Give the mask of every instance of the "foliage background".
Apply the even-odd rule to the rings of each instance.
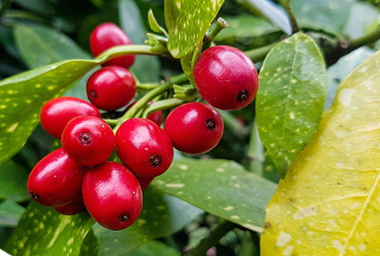
[[[266,205],[276,189],[280,176],[284,177],[287,169],[278,168],[278,157],[265,151],[261,139],[266,146],[289,135],[272,136],[262,132],[272,124],[268,116],[284,115],[276,104],[263,111],[264,121],[260,121],[260,115],[256,115],[255,102],[245,109],[231,113],[222,113],[226,123],[226,131],[220,144],[207,155],[189,158],[178,153],[176,161],[168,174],[156,180],[144,195],[145,202],[142,216],[136,225],[124,232],[112,232],[95,225],[86,213],[73,217],[57,215],[53,210],[38,206],[30,201],[25,185],[28,173],[38,161],[55,147],[55,142],[37,123],[29,127],[35,129],[23,147],[10,157],[1,158],[0,177],[0,247],[13,255],[45,255],[50,254],[63,255],[178,255],[187,248],[194,246],[188,255],[200,255],[214,245],[208,255],[260,255],[260,236],[264,222]],[[314,122],[315,130],[309,129],[294,154],[288,154],[291,159],[306,144],[318,126],[321,111],[330,107],[340,84],[352,70],[378,50],[378,25],[379,11],[376,1],[342,0],[309,1],[305,0],[280,1],[284,9],[276,1],[240,0],[234,1],[226,0],[216,16],[224,18],[230,25],[215,38],[215,43],[232,45],[246,52],[255,62],[259,69],[269,70],[267,77],[261,72],[262,83],[273,83],[270,78],[279,73],[277,67],[287,68],[289,59],[282,55],[281,40],[290,36],[296,27],[284,10],[292,8],[295,20],[307,38],[300,36],[290,38],[292,56],[306,52],[306,56],[317,60],[315,65],[306,70],[295,68],[299,77],[309,76],[327,80],[327,91],[317,95],[321,100],[316,108],[316,114],[305,113],[305,117]],[[20,73],[64,60],[82,59],[91,62],[88,41],[91,30],[100,23],[110,21],[120,25],[129,35],[135,44],[142,44],[147,38],[146,33],[151,32],[147,17],[148,10],[152,9],[159,24],[165,24],[164,1],[128,0],[111,1],[95,0],[90,1],[32,0],[2,0],[0,4],[0,80]],[[182,72],[181,61],[148,56],[139,56],[132,70],[141,82],[157,82]],[[96,62],[84,76],[63,94],[86,99],[84,87],[86,79],[96,67]],[[30,113],[14,106],[10,114],[17,120]],[[276,146],[277,152],[284,152],[289,145],[293,150],[294,143],[286,141]],[[4,131],[12,127],[12,122],[2,120]],[[34,89],[23,86],[27,97]],[[62,93],[57,86],[55,93],[45,97],[52,97]],[[302,127],[304,123],[296,124],[289,122],[289,126]],[[14,103],[25,95],[19,94],[17,99],[8,104]],[[298,64],[296,60],[290,58],[290,64]],[[305,47],[296,43],[308,41]],[[279,87],[272,87],[273,92],[279,92]],[[314,85],[300,82],[308,88]],[[289,96],[279,94],[277,99]],[[26,128],[16,137],[22,137]],[[265,58],[270,49],[272,53]],[[301,96],[294,92],[296,98]]]

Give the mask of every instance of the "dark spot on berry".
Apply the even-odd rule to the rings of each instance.
[[[84,145],[87,145],[91,143],[92,141],[92,134],[89,132],[84,132],[80,134],[79,139],[80,143]]]
[[[37,194],[33,192],[30,192],[30,196],[33,197],[31,198],[38,202],[41,200],[40,196]]]
[[[242,103],[240,102],[244,102],[248,97],[248,91],[244,90],[240,91],[236,97],[236,101]]]
[[[119,220],[120,222],[124,222],[128,221],[129,217],[129,215],[130,214],[124,213],[119,216]]]
[[[91,96],[94,100],[95,99],[97,98],[97,94],[95,90],[91,90]]]
[[[206,129],[210,130],[214,130],[216,128],[215,124],[215,120],[213,119],[207,119],[205,122]]]
[[[158,167],[160,166],[162,162],[162,158],[158,155],[153,155],[152,157],[151,155],[149,162],[152,167]]]

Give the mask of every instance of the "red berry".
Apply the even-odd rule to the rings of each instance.
[[[164,127],[165,130],[172,142],[174,147],[180,151],[190,154],[201,154],[209,151],[215,147],[218,144],[222,137],[224,128],[224,123],[222,118],[218,111],[208,104],[196,102],[184,104],[176,108],[167,116]]]
[[[117,66],[108,66],[96,71],[96,72],[91,75],[87,82],[87,95],[90,102],[100,109],[108,111],[114,111],[120,108],[125,106],[134,98],[136,91],[136,83],[134,78],[130,71],[124,68]]]
[[[118,26],[112,23],[107,22],[99,25],[93,30],[90,36],[90,48],[92,53],[94,57],[96,57],[105,51],[115,46],[126,45],[131,45],[132,43],[130,39],[126,33]],[[124,55],[126,56],[117,57],[110,60],[101,65],[106,66],[114,65],[123,67],[128,68],[134,64],[135,60],[135,55]]]
[[[111,155],[114,149],[115,141],[113,130],[104,120],[98,117],[90,116],[80,116],[71,120],[66,126],[62,134],[62,147],[67,152],[71,159],[79,165],[86,166],[93,166],[105,162]]]
[[[259,83],[258,74],[253,62],[247,55],[238,49],[230,46],[215,46],[205,50],[200,56],[194,68],[193,72],[195,84],[200,95],[211,105],[219,109],[226,110],[237,110],[245,107],[252,102],[256,95]]]
[[[135,176],[139,182],[142,190],[144,190],[150,185],[154,178],[155,177],[143,177],[135,174]]]
[[[86,209],[85,206],[81,193],[77,198],[70,202],[64,205],[58,207],[54,207],[55,210],[60,213],[66,215],[74,215],[78,214],[82,212]]]
[[[112,230],[121,230],[126,228],[133,224],[139,216],[142,208],[142,191],[138,181],[132,172],[128,168],[117,162],[107,162],[90,169],[85,176],[82,189],[84,201],[87,209],[91,216],[101,225]]]
[[[160,126],[162,123],[163,116],[162,111],[156,111],[154,112],[149,114],[146,118],[154,122],[158,125]],[[137,101],[134,101],[126,108],[124,112],[128,111],[131,107],[137,103]],[[151,100],[148,104],[148,105],[152,103],[152,101]]]
[[[27,181],[27,185],[29,193],[34,200],[43,205],[55,207],[64,205],[72,201],[77,198],[81,191],[82,181],[87,169],[78,165],[70,159],[67,153],[61,148],[52,152],[39,161],[32,170]]]
[[[165,131],[152,121],[144,118],[133,118],[124,122],[120,127],[116,133],[116,150],[120,160],[136,174],[145,177],[153,177],[163,174],[170,166],[173,159],[174,152],[172,144],[168,136]]]
[[[40,119],[42,127],[50,134],[56,138],[60,139],[63,130],[67,123],[73,118],[82,115],[99,116],[101,115],[98,109],[93,105],[81,99],[73,97],[64,96],[53,99],[47,102],[43,107],[40,114]]]

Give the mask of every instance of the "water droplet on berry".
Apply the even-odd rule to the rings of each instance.
[[[162,158],[158,155],[155,155],[151,156],[149,161],[151,166],[153,167],[157,167],[161,165],[162,161]]]
[[[205,122],[206,129],[210,130],[214,130],[216,128],[215,125],[215,120],[213,119],[207,119]]]
[[[120,222],[124,222],[128,221],[129,217],[129,215],[130,214],[124,213],[119,216],[119,220]]]
[[[244,90],[240,91],[236,97],[236,100],[241,103],[242,102],[244,102],[248,97],[248,91]]]
[[[91,143],[92,141],[92,134],[89,132],[84,132],[82,133],[81,133],[79,137],[80,143],[86,145]]]

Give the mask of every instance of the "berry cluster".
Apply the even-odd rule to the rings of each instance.
[[[27,187],[31,197],[40,204],[51,207],[63,214],[72,215],[87,210],[94,219],[101,225],[112,230],[119,230],[127,228],[139,217],[142,207],[143,196],[142,191],[151,183],[153,179],[168,170],[173,160],[174,148],[186,154],[203,154],[214,148],[222,138],[224,127],[223,119],[217,109],[230,110],[240,109],[248,105],[254,98],[258,88],[257,72],[251,60],[238,49],[227,46],[215,46],[205,50],[200,56],[194,68],[194,78],[196,89],[206,102],[183,102],[169,112],[164,121],[162,111],[153,111],[143,119],[137,113],[134,117],[124,118],[138,101],[132,101],[136,97],[137,87],[133,74],[127,69],[135,62],[135,55],[126,55],[109,60],[89,77],[86,90],[89,102],[75,97],[58,97],[47,102],[41,110],[40,119],[42,127],[50,134],[61,141],[61,147],[55,150],[38,162],[29,175]],[[95,28],[90,37],[91,52],[96,56],[114,46],[132,44],[127,35],[117,26],[111,23],[105,23]],[[116,124],[103,117],[111,113],[121,113]]]

